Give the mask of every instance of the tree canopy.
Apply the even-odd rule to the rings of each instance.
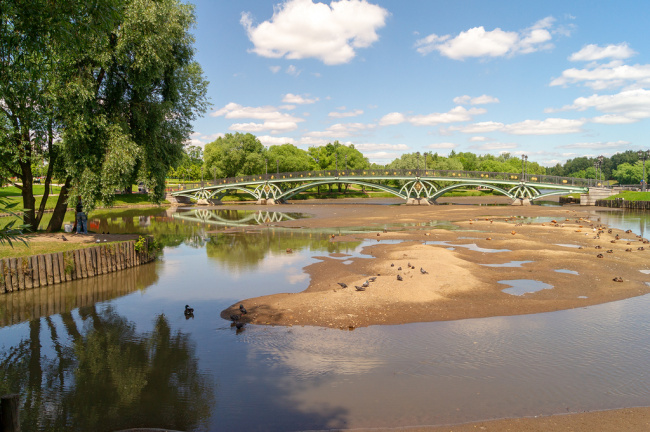
[[[87,208],[92,208],[97,199],[109,204],[116,189],[123,189],[137,178],[146,183],[153,201],[163,199],[166,172],[182,158],[184,144],[191,132],[191,122],[207,108],[207,85],[199,65],[194,61],[193,38],[189,32],[195,21],[192,7],[177,0],[98,0],[91,2],[65,2],[5,0],[0,12],[0,125],[2,132],[0,140],[0,176],[18,176],[22,190],[25,221],[36,230],[44,209],[43,204],[36,213],[32,188],[34,158],[42,158],[48,165],[46,187],[55,175],[64,183],[49,229],[60,229],[68,194],[81,195]]]

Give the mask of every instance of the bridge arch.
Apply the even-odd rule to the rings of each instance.
[[[287,199],[301,192],[317,186],[332,184],[353,184],[378,189],[393,194],[401,198],[406,199],[407,197],[394,188],[384,185],[356,180],[340,179],[327,179],[329,180],[318,181],[301,185],[295,188],[286,191],[278,198],[283,199]]]
[[[430,201],[434,201],[438,198],[442,196],[446,193],[450,191],[458,188],[469,187],[474,187],[478,185],[474,183],[458,183],[446,187],[437,191],[437,192],[430,197]],[[494,190],[510,198],[514,199],[515,197],[508,191],[500,187],[494,185],[486,184],[480,184],[480,186]]]

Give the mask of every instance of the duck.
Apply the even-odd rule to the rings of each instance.
[[[428,274],[428,272],[421,267],[420,270],[421,274]]]
[[[240,315],[236,314],[231,314],[230,317],[231,321],[235,322],[239,321],[240,317]]]
[[[403,281],[403,277],[402,279],[401,275],[397,275],[397,280],[399,281]]]
[[[247,311],[243,304],[240,304],[239,307],[240,312],[243,314],[247,314]]]
[[[184,315],[187,317],[189,316],[193,316],[194,309],[189,306],[190,305],[185,305]]]
[[[355,286],[356,290],[359,291],[365,291],[366,288],[362,286]]]
[[[401,265],[399,268],[398,266],[398,271],[401,271],[402,269]]]
[[[622,277],[615,277],[614,276],[613,281],[618,282],[623,282],[623,281]]]
[[[598,245],[594,247],[596,248],[594,249],[602,249],[602,246]]]
[[[637,250],[642,251],[644,250],[644,247],[638,247]]]
[[[604,255],[603,254],[599,254],[598,253],[597,258],[604,258]]]
[[[613,250],[608,250],[605,252],[609,253],[613,253]]]

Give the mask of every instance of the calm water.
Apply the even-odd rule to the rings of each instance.
[[[192,210],[175,214],[159,211],[114,213],[93,221],[110,232],[140,232],[153,234],[166,244],[163,260],[142,267],[78,282],[0,296],[0,392],[19,392],[23,397],[22,430],[85,430],[110,431],[130,427],[162,427],[183,430],[232,431],[283,431],[327,429],[343,427],[388,427],[458,423],[475,420],[650,405],[650,296],[566,311],[532,315],[362,328],[350,331],[305,327],[248,326],[240,333],[219,317],[220,311],[243,298],[279,292],[300,292],[310,284],[302,268],[336,252],[339,260],[369,257],[360,253],[366,242],[330,243],[330,231],[291,230],[271,227],[281,216],[264,214],[251,217],[250,212],[204,213],[192,220]],[[650,221],[645,215],[599,212],[604,223],[641,233]],[[182,312],[185,303],[194,306],[196,318],[186,320]],[[238,221],[246,218],[265,225],[243,229]],[[507,263],[509,252],[500,252]]]

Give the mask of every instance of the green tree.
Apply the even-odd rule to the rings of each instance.
[[[347,146],[342,144],[338,140],[324,146],[314,147],[310,147],[308,151],[310,156],[315,160],[318,159],[318,167],[323,170],[328,169],[337,169],[342,170],[346,169],[346,163],[348,169],[363,169],[371,167],[368,159],[351,144]]]
[[[618,181],[619,184],[624,184],[629,185],[636,184],[640,184],[643,177],[643,167],[642,162],[639,161],[633,164],[627,163],[623,163],[619,165],[612,173],[612,178]],[[647,172],[646,175],[647,178]]]
[[[290,172],[307,171],[311,169],[316,168],[317,164],[312,158],[307,151],[300,149],[294,145],[286,143],[288,144],[271,146],[266,153],[266,157],[268,160],[268,166],[269,172],[275,172],[278,168],[280,172]]]
[[[262,173],[264,169],[264,162],[266,151],[265,147],[261,143],[254,135],[249,133],[245,134],[238,133],[232,134],[229,133],[224,136],[218,138],[214,142],[206,144],[204,152],[205,166],[206,170],[218,178],[233,177],[243,175],[250,175]]]
[[[88,208],[92,208],[96,200],[111,203],[115,189],[126,189],[136,177],[146,183],[153,201],[164,197],[164,180],[169,168],[181,158],[183,146],[191,131],[191,122],[206,109],[207,82],[203,78],[201,68],[193,59],[193,38],[189,32],[195,21],[192,7],[175,0],[98,0],[91,2],[66,2],[6,0],[0,10],[0,99],[5,102],[0,112],[0,127],[6,129],[0,140],[0,151],[3,162],[1,174],[12,173],[21,179],[25,222],[35,230],[41,218],[47,195],[38,211],[34,208],[32,159],[42,154],[48,165],[46,187],[55,173],[65,182],[47,230],[60,230],[69,194],[81,195]]]

